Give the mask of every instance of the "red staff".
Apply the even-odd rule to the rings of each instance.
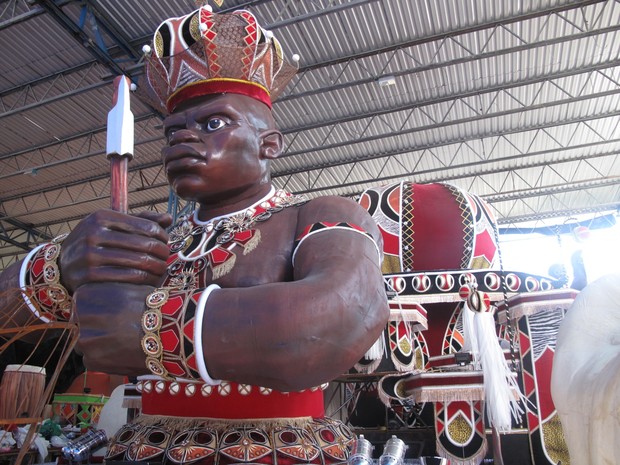
[[[119,76],[114,79],[113,107],[108,114],[107,125],[107,146],[106,151],[111,167],[111,209],[124,213],[128,212],[127,183],[127,165],[129,160],[133,158],[134,142],[134,117],[130,109],[130,92],[131,81],[125,76]]]

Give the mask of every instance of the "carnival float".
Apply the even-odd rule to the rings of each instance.
[[[550,277],[503,269],[497,226],[490,209],[480,197],[449,184],[417,184],[405,181],[364,191],[359,200],[377,222],[384,239],[383,271],[391,315],[382,337],[349,372],[335,380],[330,405],[333,414],[345,419],[367,445],[368,460],[376,460],[395,438],[402,441],[400,460],[411,463],[449,463],[455,465],[476,465],[480,463],[550,465],[570,463],[560,421],[551,397],[550,382],[558,328],[578,292]],[[20,411],[3,412],[1,423],[31,425],[28,441],[44,417],[45,405],[52,403],[54,383],[78,336],[71,323],[55,329],[34,319],[15,331],[7,321],[1,333],[5,341],[0,348],[3,352],[25,336],[38,335],[34,344],[40,345],[48,332],[61,328],[58,360],[40,363],[51,366],[52,375],[43,386],[40,372],[33,375],[39,390],[26,418]],[[96,414],[109,417],[135,415],[140,405],[136,400],[115,402],[116,414],[100,404]],[[66,394],[57,396],[53,407],[65,417],[85,407]],[[2,398],[20,398],[12,373],[5,373],[2,382]],[[27,366],[32,356],[27,356],[14,370],[33,372]],[[499,359],[488,361],[484,353],[500,353]],[[92,414],[88,427],[97,428],[96,416]],[[25,457],[21,454],[15,464]]]
[[[378,450],[392,436],[400,437],[408,447],[407,458],[437,456],[446,463],[468,465],[484,463],[531,465],[570,463],[561,425],[551,397],[550,380],[558,328],[578,291],[564,287],[561,280],[503,268],[497,224],[489,207],[480,197],[449,184],[419,184],[404,182],[366,190],[359,200],[379,225],[384,241],[383,272],[392,315],[382,338],[340,381],[344,386],[349,419],[358,433],[371,440]],[[492,321],[492,336],[470,322],[483,314]],[[483,356],[490,351],[501,351],[501,361],[486,361]]]

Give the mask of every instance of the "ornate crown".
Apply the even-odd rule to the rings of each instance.
[[[217,93],[236,93],[250,96],[269,105],[281,93],[297,71],[297,67],[285,61],[280,43],[274,38],[272,33],[262,28],[252,13],[243,9],[225,14],[213,13],[208,6],[204,6],[185,16],[165,20],[154,33],[152,50],[148,45],[144,49],[146,56],[146,73],[139,87],[142,95],[153,105],[164,113],[170,113],[182,102],[194,97]]]

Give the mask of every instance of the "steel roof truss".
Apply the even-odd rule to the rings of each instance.
[[[469,178],[472,174],[471,168],[477,168],[473,175],[480,176],[505,173],[504,180],[496,190],[505,190],[508,179],[512,179],[512,186],[516,185],[515,179],[519,179],[530,189],[535,187],[517,172],[521,170],[525,170],[539,167],[543,169],[551,165],[547,160],[543,159],[539,161],[529,161],[524,167],[522,154],[493,160],[450,166],[450,174],[446,173],[448,167],[444,166],[424,170],[420,170],[416,167],[410,172],[405,171],[394,175],[379,177],[371,176],[367,179],[350,182],[337,181],[334,185],[323,184],[322,190],[335,189],[342,187],[352,187],[375,182],[385,182],[406,177],[418,178],[431,174],[436,175],[425,182],[450,181]],[[567,163],[576,162],[588,158],[611,157],[615,158],[620,155],[620,151],[616,150],[596,155],[579,154],[576,156],[553,163],[553,165],[561,165]],[[502,168],[483,168],[486,164],[496,165],[502,163]],[[540,152],[536,154],[529,154],[525,156],[538,156],[547,152]],[[306,176],[310,176],[310,171],[303,172]],[[505,164],[510,161],[514,162],[512,166]],[[303,193],[311,193],[315,190],[308,190]],[[274,175],[274,179],[285,176]],[[324,171],[321,169],[317,177]],[[355,162],[359,164],[363,162]]]

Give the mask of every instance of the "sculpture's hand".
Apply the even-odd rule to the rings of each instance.
[[[145,356],[141,348],[141,318],[145,305],[145,298],[153,290],[151,286],[121,283],[99,282],[81,285],[74,293],[74,299],[76,306],[76,314],[79,325],[80,334],[77,348],[82,353],[85,366],[90,370],[130,376],[148,373],[145,363]]]
[[[126,283],[157,286],[166,270],[166,261],[169,255],[167,244],[168,236],[164,228],[171,224],[170,215],[151,212],[145,212],[136,217],[109,210],[100,210],[90,215],[78,224],[64,241],[60,258],[61,281],[70,292],[74,292],[77,288],[86,283],[107,282]]]

